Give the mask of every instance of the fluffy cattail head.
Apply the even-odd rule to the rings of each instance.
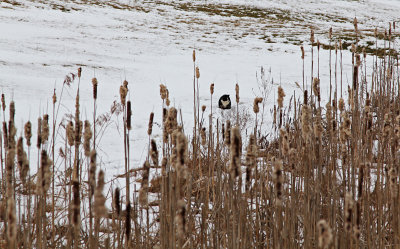
[[[97,97],[97,90],[98,82],[96,78],[93,78],[92,81],[93,93],[93,97],[96,101]]]
[[[147,206],[148,202],[148,193],[149,181],[149,177],[150,165],[147,159],[143,165],[142,185],[139,193],[139,201],[140,205],[145,206]]]
[[[122,104],[125,105],[126,103],[126,98],[128,90],[128,88],[124,85],[126,84],[120,86],[120,99]]]
[[[286,96],[284,91],[282,87],[280,85],[278,88],[278,104],[279,108],[282,108],[283,106],[284,97]]]
[[[161,84],[160,85],[160,95],[162,100],[165,100],[167,97],[167,89],[165,85]]]
[[[66,134],[68,142],[69,147],[74,145],[74,125],[72,121],[69,121],[66,128]]]
[[[177,235],[180,239],[184,239],[185,234],[186,230],[186,205],[184,201],[183,200],[179,200],[177,203],[177,212],[175,217],[175,221],[177,228]]]
[[[230,165],[230,173],[232,178],[235,178],[239,176],[241,172],[239,171],[241,171],[240,166],[241,168],[241,137],[240,132],[238,127],[233,127],[231,133],[231,140],[230,147],[231,145],[230,151],[231,155],[230,160],[231,158]]]
[[[225,144],[229,146],[230,146],[231,142],[231,125],[230,120],[227,120],[226,123],[226,128],[224,134]]]
[[[257,97],[254,99],[253,108],[254,113],[257,113],[255,114],[259,113],[259,105],[263,100],[264,99],[260,97]]]
[[[200,77],[200,72],[198,67],[196,65],[196,70],[195,68],[196,74],[196,78],[199,79]]]
[[[332,235],[332,231],[326,220],[322,219],[317,223],[318,233],[319,234],[318,239],[318,245],[319,247],[324,249],[329,247],[332,242],[333,237]]]
[[[41,129],[42,143],[43,143],[47,141],[48,141],[49,135],[49,116],[50,115],[46,114],[43,116]]]
[[[51,161],[48,157],[46,150],[42,150],[41,153],[40,163],[40,167],[38,175],[37,187],[38,193],[39,193],[44,196],[45,196],[50,186],[51,180],[51,174],[50,169]]]

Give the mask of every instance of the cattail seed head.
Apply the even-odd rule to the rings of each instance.
[[[128,88],[128,81],[126,80],[123,81],[123,85],[127,90]]]
[[[330,27],[329,32],[329,38],[331,41],[332,37],[332,27]]]
[[[120,197],[120,189],[118,188],[116,188],[115,191],[113,204],[116,211],[118,218],[120,215],[121,208]]]
[[[128,90],[126,86],[122,85],[120,87],[120,99],[122,104],[125,105],[126,103],[126,98]]]
[[[273,158],[274,171],[273,176],[275,185],[276,197],[276,204],[277,206],[281,206],[282,204],[282,195],[283,177],[283,171],[282,173],[283,168],[283,164],[282,160]]]
[[[172,134],[175,129],[177,129],[178,124],[177,121],[177,112],[176,108],[172,107],[171,107],[168,112],[168,115],[164,124],[165,128],[166,127],[168,134]]]
[[[148,130],[147,132],[149,136],[152,134],[152,130],[154,117],[154,113],[152,112],[151,111],[148,125]]]
[[[104,172],[101,170],[99,171],[97,185],[95,190],[94,199],[94,212],[96,217],[105,217],[107,213],[107,210],[105,206],[105,202],[106,200],[103,194],[104,182]]]
[[[279,108],[283,108],[283,101],[285,96],[286,96],[284,91],[282,87],[280,85],[278,88],[278,104]]]
[[[195,50],[193,50],[192,57],[193,62],[197,61],[196,60],[196,54]]]
[[[126,207],[126,214],[125,221],[126,225],[125,230],[125,234],[127,239],[127,243],[128,245],[131,239],[130,237],[131,227],[131,205],[129,202]]]
[[[214,91],[214,84],[213,82],[210,86],[210,94],[213,95]]]
[[[96,183],[96,169],[97,161],[96,163],[97,154],[95,149],[93,149],[90,153],[90,160],[89,177],[89,185],[90,189],[89,194],[91,198],[94,194]]]
[[[154,165],[154,166],[158,166],[158,159],[159,155],[156,143],[154,139],[152,139],[151,142],[151,152],[150,154],[152,161]]]
[[[289,138],[288,133],[285,128],[281,128],[280,131],[280,136],[282,140],[281,147],[281,151],[283,156],[288,156],[289,150],[290,149],[289,144]]]
[[[66,133],[69,146],[73,146],[74,144],[74,125],[72,121],[69,121],[66,128]]]
[[[132,127],[131,124],[131,118],[132,114],[131,105],[131,101],[127,101],[127,118],[126,123],[128,131],[129,129],[130,131]]]
[[[41,129],[42,129],[41,133],[42,139],[42,143],[46,142],[47,140],[48,142],[49,135],[49,131],[50,133],[49,128],[50,130],[49,125],[49,116],[50,115],[46,114],[43,116]]]
[[[175,218],[175,223],[177,227],[177,235],[180,239],[184,239],[184,238],[186,231],[186,205],[184,201],[183,200],[179,200],[177,203],[177,212]]]
[[[75,178],[72,182],[73,197],[72,208],[72,224],[76,227],[78,227],[80,224],[80,201],[81,203],[80,196],[80,188],[79,181],[76,179]]]
[[[231,158],[230,165],[230,172],[232,179],[237,177],[241,174],[240,170],[241,164],[240,159],[241,161],[241,137],[240,132],[238,127],[234,127],[231,132],[231,136],[230,151],[231,155],[230,160]]]
[[[343,98],[340,98],[339,101],[339,109],[342,113],[344,111],[345,107],[345,102]]]
[[[7,221],[8,223],[7,230],[6,234],[9,242],[9,246],[14,247],[14,246],[16,243],[17,231],[17,227],[16,223],[17,221],[16,217],[15,200],[12,198],[8,198],[7,203]]]
[[[259,105],[263,100],[264,99],[260,97],[257,97],[254,99],[253,108],[254,113],[257,113],[255,114],[259,113]]]
[[[95,77],[93,78],[92,79],[93,95],[93,97],[96,101],[97,97],[97,90],[98,82],[96,78]]]
[[[204,112],[206,110],[206,106],[204,105],[203,104],[201,110],[202,108],[202,112]]]
[[[80,66],[78,69],[78,77],[80,78],[81,77],[82,69]]]
[[[318,237],[318,246],[321,248],[326,249],[324,248],[329,248],[329,246],[332,242],[333,237],[332,235],[332,231],[326,220],[321,219],[317,224],[318,232],[319,236]]]
[[[201,141],[201,143],[204,147],[206,144],[206,129],[207,128],[203,127],[202,128],[200,131]]]
[[[140,205],[145,206],[147,206],[148,202],[148,193],[149,181],[149,177],[150,165],[148,161],[145,161],[145,163],[143,165],[142,185],[139,193],[139,201]]]
[[[320,90],[320,82],[319,78],[314,78],[313,81],[313,89],[314,93],[317,97],[319,102],[321,101]]]
[[[46,150],[42,150],[41,153],[40,163],[40,167],[38,175],[37,187],[38,193],[39,193],[44,196],[45,196],[50,186],[51,181],[51,177],[50,166],[52,162],[51,161],[48,157]]]
[[[352,227],[352,217],[354,206],[354,201],[351,193],[346,193],[345,200],[345,227],[346,231],[350,232]]]
[[[311,111],[309,106],[305,104],[303,104],[302,108],[301,117],[302,135],[303,139],[308,142],[311,134]]]
[[[303,61],[305,56],[304,47],[303,46],[299,47],[301,48],[301,59],[303,59]]]
[[[5,96],[3,93],[1,96],[2,109],[3,111],[4,112],[6,108],[5,100]]]
[[[41,129],[42,124],[42,120],[39,116],[38,121],[38,129],[37,133],[38,131],[37,142],[37,148],[39,149],[42,144],[42,127]]]
[[[10,102],[10,108],[9,106],[10,112],[10,121],[14,122],[15,114],[15,102],[13,101]]]
[[[21,136],[18,140],[17,145],[17,161],[20,173],[20,178],[22,183],[25,184],[26,177],[29,169],[29,163],[27,159],[26,153],[23,149],[23,139]]]
[[[227,120],[226,123],[226,127],[224,135],[225,143],[228,146],[230,146],[231,142],[231,125],[230,120]]]
[[[31,146],[32,129],[32,126],[30,121],[29,121],[25,124],[24,129],[24,133],[26,141],[28,147]]]
[[[195,68],[196,74],[196,78],[199,79],[200,77],[200,72],[198,67],[196,65],[196,70]]]
[[[165,85],[161,84],[160,85],[160,95],[162,100],[165,100],[167,97],[167,89]]]
[[[85,121],[84,134],[84,148],[85,156],[88,157],[90,156],[90,143],[92,136],[91,126],[89,121],[87,120]]]
[[[53,97],[52,95],[53,106],[55,104],[57,100],[56,91],[54,88]]]
[[[235,87],[236,99],[236,103],[239,103],[239,98],[240,100],[239,95],[239,86],[237,83]]]

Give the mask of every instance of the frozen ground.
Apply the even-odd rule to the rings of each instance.
[[[0,86],[8,101],[13,97],[17,110],[17,123],[19,127],[30,118],[36,131],[36,121],[39,113],[51,112],[51,97],[55,86],[59,97],[65,75],[76,71],[80,65],[83,69],[81,87],[82,119],[92,118],[92,100],[91,77],[96,76],[99,82],[98,99],[98,114],[108,112],[113,100],[119,100],[119,86],[125,78],[129,81],[129,97],[133,104],[133,126],[131,148],[132,167],[139,167],[146,155],[148,113],[155,111],[155,122],[161,121],[161,100],[159,96],[159,84],[167,84],[172,104],[181,109],[186,127],[191,127],[193,102],[192,80],[193,76],[192,51],[196,47],[199,68],[201,73],[200,82],[201,102],[209,107],[209,84],[215,82],[215,98],[226,93],[233,95],[236,81],[240,84],[241,105],[251,107],[252,100],[258,93],[256,74],[262,66],[271,70],[274,82],[283,86],[288,97],[296,88],[295,81],[302,83],[302,71],[299,45],[303,44],[306,49],[306,82],[310,82],[310,55],[309,35],[310,27],[315,28],[316,38],[328,45],[327,35],[329,28],[333,26],[334,36],[350,43],[353,25],[352,20],[357,16],[364,44],[373,39],[373,28],[378,27],[381,31],[388,26],[388,22],[399,21],[400,1],[311,1],[268,1],[220,0],[198,1],[136,1],[122,0],[118,1],[78,0],[63,1],[51,0],[3,0],[0,4]],[[101,140],[99,155],[109,181],[114,175],[123,173],[123,139],[119,132],[122,122],[119,116],[119,122],[111,124]],[[74,113],[74,97],[77,84],[76,80],[72,86],[64,91],[61,113],[58,118],[59,123],[63,113]],[[328,95],[329,75],[329,51],[322,49],[320,70],[324,96]],[[347,51],[343,56],[345,84],[351,79],[349,55]],[[275,86],[267,102],[269,110],[274,104]],[[158,137],[161,131],[156,128],[153,134]],[[58,141],[56,151],[63,143]]]

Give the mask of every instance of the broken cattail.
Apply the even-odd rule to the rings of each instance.
[[[276,204],[277,206],[281,206],[282,204],[282,192],[283,178],[283,174],[282,172],[283,168],[283,164],[282,160],[273,158],[274,169],[274,173],[273,176],[275,184],[276,198]]]
[[[91,198],[94,194],[94,193],[96,182],[96,159],[97,155],[96,150],[93,149],[90,153],[90,162],[89,177],[89,181],[90,192],[89,194]]]
[[[225,139],[225,144],[229,146],[231,143],[231,125],[230,120],[227,120],[226,123],[226,128],[224,137]]]
[[[152,139],[151,142],[151,150],[150,154],[152,161],[154,165],[154,166],[158,166],[158,156],[159,156],[156,143],[154,139]]]
[[[39,116],[38,121],[38,129],[37,144],[37,148],[40,149],[40,147],[42,144],[42,127],[41,129],[42,124],[42,120]]]
[[[123,85],[128,91],[128,81],[126,80],[123,81]]]
[[[236,103],[239,103],[239,98],[240,100],[239,95],[239,86],[237,82],[235,87],[236,99]]]
[[[94,199],[94,213],[96,217],[105,217],[107,213],[107,210],[105,206],[105,202],[106,200],[103,194],[104,182],[104,172],[101,170],[99,171],[97,185],[95,190]]]
[[[318,233],[319,234],[318,239],[318,246],[321,248],[326,249],[324,248],[329,248],[329,246],[332,242],[333,237],[332,235],[332,231],[326,220],[322,219],[317,223]]]
[[[213,82],[210,86],[210,94],[213,95],[214,91],[214,84]]]
[[[68,126],[67,124],[66,130],[67,138],[69,146],[73,146],[74,144],[74,125],[72,121],[69,121]]]
[[[96,101],[97,97],[97,90],[98,82],[96,78],[95,77],[92,79],[93,95],[93,99],[95,99]]]
[[[53,94],[52,99],[54,105],[57,101],[56,91],[55,88]]]
[[[46,142],[47,140],[48,142],[49,134],[49,116],[50,115],[47,114],[43,115],[42,124],[41,130],[42,129],[41,133],[42,139],[42,143]]]
[[[207,128],[203,127],[202,128],[200,131],[201,141],[201,143],[204,147],[206,144],[206,129]]]
[[[350,232],[352,227],[352,217],[354,206],[354,201],[351,193],[346,193],[345,200],[345,227],[346,231]]]
[[[126,123],[128,131],[129,129],[130,131],[132,127],[131,126],[131,118],[132,114],[131,105],[131,101],[127,101],[127,119]]]
[[[150,165],[147,159],[143,165],[143,173],[142,177],[141,188],[139,192],[139,201],[140,205],[145,206],[147,206],[148,202],[148,195],[149,177]]]
[[[280,85],[278,88],[278,104],[279,108],[282,108],[283,106],[283,101],[285,96],[286,96],[284,91],[282,87]]]
[[[231,136],[230,151],[231,155],[230,160],[231,158],[230,167],[230,173],[232,178],[235,178],[239,176],[241,172],[240,173],[241,169],[240,170],[241,164],[240,160],[241,154],[241,147],[240,149],[241,137],[240,132],[238,127],[234,127],[231,132]]]
[[[120,189],[118,188],[116,188],[115,191],[113,204],[116,211],[117,216],[118,216],[119,218],[121,209],[120,198]]]
[[[177,203],[177,212],[175,218],[175,222],[177,226],[177,236],[181,239],[183,239],[186,231],[186,205],[184,201],[183,200],[179,200]]]
[[[264,99],[260,97],[256,97],[254,100],[253,106],[253,110],[255,114],[259,113],[259,106],[258,106],[263,100]]]
[[[32,126],[30,121],[29,121],[25,124],[24,129],[24,133],[26,141],[28,147],[31,146],[32,129]]]
[[[196,70],[195,68],[196,74],[196,78],[199,79],[200,77],[200,72],[198,67],[196,65]]]

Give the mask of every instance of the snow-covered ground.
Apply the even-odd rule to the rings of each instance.
[[[262,66],[271,71],[275,84],[281,84],[289,97],[297,88],[295,82],[302,83],[302,63],[299,45],[304,44],[306,51],[306,81],[309,86],[311,57],[309,41],[310,28],[315,28],[316,38],[328,45],[328,29],[333,27],[333,37],[345,40],[353,31],[353,18],[357,16],[359,28],[363,36],[363,42],[373,39],[373,31],[376,26],[382,31],[388,27],[388,22],[399,21],[400,1],[391,0],[351,1],[318,0],[295,1],[234,0],[174,1],[142,1],[122,0],[118,1],[80,0],[61,1],[57,0],[2,0],[0,8],[0,89],[5,93],[7,102],[12,98],[16,103],[17,114],[16,121],[20,132],[23,123],[30,118],[36,131],[38,113],[52,112],[51,101],[54,87],[60,97],[64,76],[81,66],[83,70],[80,86],[81,92],[82,119],[92,119],[92,97],[91,78],[96,76],[98,80],[98,114],[108,112],[114,100],[119,100],[119,87],[125,78],[129,83],[129,97],[133,105],[133,126],[131,148],[132,167],[140,166],[146,155],[148,117],[151,111],[155,112],[155,121],[159,123],[161,119],[161,100],[159,94],[159,84],[164,84],[168,87],[172,104],[182,110],[185,125],[190,128],[192,122],[193,94],[192,84],[193,74],[192,49],[197,49],[197,63],[200,69],[200,90],[201,102],[209,107],[209,84],[215,83],[215,99],[226,92],[233,97],[236,82],[240,85],[241,104],[251,109],[252,99],[259,94],[256,75]],[[111,124],[101,140],[99,155],[108,180],[113,176],[124,172],[123,161],[123,140],[121,132],[122,121],[120,116],[118,122]],[[327,96],[329,81],[329,50],[321,50],[320,70],[323,96]],[[77,82],[76,80],[71,87],[64,90],[59,123],[64,113],[74,113],[74,98]],[[346,84],[350,79],[351,62],[348,51],[343,56],[344,72],[343,79]],[[267,102],[268,109],[272,107],[275,99],[276,86]],[[160,136],[160,130],[155,127],[153,135]],[[56,150],[63,144],[59,140]],[[318,72],[316,62],[314,72]]]

